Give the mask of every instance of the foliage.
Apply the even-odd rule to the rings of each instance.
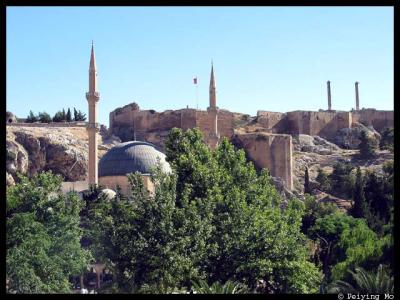
[[[247,162],[243,150],[237,151],[224,139],[215,151],[211,151],[202,141],[201,133],[197,130],[189,130],[184,133],[180,130],[173,129],[167,141],[167,158],[174,170],[173,174],[162,174],[160,166],[150,175],[155,187],[154,193],[149,193],[145,190],[139,174],[129,174],[129,180],[133,188],[129,199],[107,202],[92,211],[92,215],[103,220],[103,227],[96,229],[99,245],[112,266],[119,292],[145,292],[150,290],[158,293],[191,288],[193,282],[204,280],[215,282],[239,281],[254,289],[259,279],[263,279],[267,283],[269,292],[309,293],[318,291],[321,275],[318,270],[308,259],[307,239],[300,231],[303,204],[294,198],[283,211],[280,207],[281,200],[266,171],[257,174],[252,164]]]
[[[64,122],[81,121],[85,121],[86,119],[86,115],[79,110],[73,109],[73,113],[74,115],[72,119],[72,116],[70,108],[67,109],[67,113],[63,107],[62,111],[58,111],[53,117],[53,122]]]
[[[353,217],[358,218],[366,218],[368,215],[368,206],[366,202],[364,191],[364,182],[360,167],[358,167],[357,170],[356,176],[356,180],[353,193],[353,203],[351,208],[349,212]]]
[[[43,123],[51,123],[52,121],[52,119],[49,114],[45,112],[41,112],[38,117],[40,122]]]
[[[38,121],[39,119],[39,117],[35,115],[31,110],[27,118],[26,119],[26,123],[33,123]]]
[[[236,282],[228,281],[223,284],[219,283],[220,282],[215,282],[211,285],[210,285],[204,280],[200,280],[197,282],[193,282],[193,287],[192,287],[194,295],[195,294],[244,294],[249,293],[249,290],[244,284]]]
[[[316,220],[339,211],[336,205],[332,203],[325,203],[317,201],[314,196],[306,195],[305,196],[304,202],[305,208],[304,214],[302,220],[302,231],[304,234],[308,234],[308,229],[315,225]]]
[[[259,279],[265,279],[274,292],[311,292],[317,288],[320,277],[317,269],[307,259],[306,239],[300,232],[302,208],[296,200],[291,201],[286,211],[281,211],[280,206],[281,198],[271,183],[267,170],[257,174],[252,163],[247,163],[244,150],[235,150],[226,138],[222,140],[216,151],[210,151],[202,141],[201,133],[197,130],[189,130],[184,133],[178,129],[173,129],[166,143],[167,157],[178,178],[177,189],[177,203],[178,207],[184,202],[194,202],[205,207],[207,217],[202,219],[208,224],[211,217],[212,230],[207,238],[208,257],[200,267],[208,275],[208,281],[226,281],[231,279],[241,281],[253,288]],[[308,276],[300,275],[302,272]]]
[[[394,128],[385,128],[385,129],[382,133],[379,147],[383,150],[388,150],[391,152],[395,151],[394,150]]]
[[[360,141],[361,141],[359,145],[360,155],[361,157],[366,159],[371,158],[375,156],[375,152],[376,146],[374,142],[368,135],[366,131],[367,130],[362,130],[360,136]]]
[[[319,240],[322,248],[319,254],[326,277],[336,279],[342,279],[348,268],[364,264],[364,266],[371,268],[377,261],[382,254],[382,250],[385,244],[367,225],[364,219],[356,219],[339,212],[337,212],[316,220],[315,225],[308,230],[310,235],[314,240]]]
[[[333,165],[333,171],[328,177],[330,181],[331,188],[330,193],[336,196],[348,198],[352,197],[354,186],[355,179],[352,173],[354,166],[350,162],[344,161],[339,161]]]
[[[61,293],[70,292],[71,286],[68,280],[70,276],[79,275],[86,267],[90,257],[87,251],[82,250],[80,243],[82,231],[79,227],[79,213],[83,204],[74,192],[66,195],[60,193],[61,178],[50,173],[35,174],[31,179],[20,175],[20,183],[7,189],[6,214],[6,246],[7,250],[6,267],[6,276],[10,283],[10,292],[23,293]]]
[[[352,277],[352,282],[338,281],[334,282],[329,290],[330,293],[336,293],[343,292],[341,293],[364,294],[383,294],[387,293],[394,294],[394,277],[390,275],[390,271],[385,267],[383,265],[379,265],[377,269],[369,272],[360,267],[356,267],[354,272],[350,270],[348,271]]]
[[[72,120],[70,108],[68,108],[66,115],[66,120],[67,122],[71,122]]]
[[[304,193],[311,194],[311,191],[309,177],[309,171],[307,166],[305,170],[304,181]]]
[[[346,274],[346,270],[359,265],[370,269],[376,265],[382,255],[382,251],[384,243],[384,240],[379,239],[376,233],[368,227],[364,219],[357,219],[351,227],[346,227],[341,234],[338,244],[338,258],[341,261],[332,267],[332,279],[342,279]]]
[[[328,176],[323,170],[319,168],[318,170],[318,174],[317,175],[316,180],[319,184],[319,188],[321,191],[328,192],[331,190],[330,180],[329,180]]]
[[[57,111],[53,117],[53,122],[61,122],[65,121],[65,119],[63,115],[62,111],[58,111],[58,113]]]
[[[82,113],[79,109],[78,112],[74,107],[74,121],[86,121],[86,114]]]

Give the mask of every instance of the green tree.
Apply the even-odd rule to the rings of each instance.
[[[75,110],[75,107],[74,109],[74,121],[85,121],[86,119],[86,114],[82,113],[80,110],[78,111]]]
[[[210,285],[204,280],[200,280],[197,282],[193,282],[193,293],[198,294],[242,294],[249,293],[250,290],[244,285],[241,283],[236,282],[228,281],[223,284],[219,283],[220,282],[215,282],[211,285]]]
[[[327,174],[320,168],[318,169],[318,173],[316,179],[316,180],[319,184],[319,189],[322,191],[326,192],[330,192],[331,188],[330,180],[329,179]]]
[[[332,203],[325,203],[317,201],[314,197],[309,195],[305,195],[304,203],[305,207],[305,211],[302,220],[302,231],[304,234],[308,234],[308,229],[315,225],[316,220],[339,211],[337,206]]]
[[[349,212],[353,217],[358,218],[367,218],[368,216],[368,204],[366,203],[364,191],[364,182],[360,167],[358,167],[357,170],[356,176],[356,180],[353,193],[353,203],[351,208]]]
[[[71,122],[72,120],[72,118],[70,108],[68,108],[66,115],[66,120],[67,122]]]
[[[49,173],[41,173],[29,178],[21,176],[20,183],[7,189],[6,216],[6,276],[9,281],[9,292],[24,293],[66,293],[71,292],[72,285],[69,281],[70,276],[79,275],[86,267],[90,257],[89,253],[81,248],[80,241],[83,232],[79,227],[79,213],[83,204],[76,194],[72,193],[65,195],[59,193],[62,179]]]
[[[338,249],[337,255],[338,261],[332,268],[332,278],[335,280],[342,279],[346,279],[346,272],[347,270],[356,266],[362,266],[370,270],[376,267],[378,264],[382,255],[384,246],[386,241],[378,237],[376,233],[369,228],[365,220],[366,219],[356,219],[352,226],[344,228],[337,245]]]
[[[53,122],[62,122],[63,120],[62,112],[60,111],[58,111],[58,113],[57,111],[53,117]]]
[[[304,193],[311,194],[311,190],[310,186],[309,175],[308,167],[306,167],[305,171],[304,182],[305,180],[304,185]]]
[[[62,114],[62,121],[66,121],[67,119],[66,113],[64,108],[63,107]]]
[[[380,142],[380,149],[385,150],[385,149],[390,151],[393,152],[394,150],[394,128],[385,128],[385,129],[382,133],[381,139]]]
[[[380,259],[387,241],[379,239],[376,233],[371,230],[367,225],[364,219],[356,219],[339,212],[315,220],[315,225],[309,229],[309,233],[312,238],[320,242],[320,248],[319,256],[326,278],[335,280],[344,279],[347,269],[357,266],[364,266],[370,269],[378,265]]]
[[[78,113],[75,107],[73,109],[74,119],[72,120],[77,121],[78,121]]]
[[[352,197],[354,186],[355,179],[352,173],[353,169],[354,169],[354,165],[347,161],[339,161],[333,165],[333,171],[328,177],[331,184],[331,188],[330,192],[334,195],[341,197],[349,198]]]
[[[377,294],[394,293],[394,278],[395,277],[391,276],[389,269],[382,265],[379,265],[377,269],[369,272],[364,269],[360,267],[356,267],[354,272],[350,270],[348,272],[352,275],[351,282],[348,282],[339,280],[333,283],[329,291],[331,293],[345,293],[360,294],[358,293],[367,294]]]
[[[26,120],[27,123],[33,123],[38,121],[38,118],[31,110]]]
[[[210,282],[233,280],[241,281],[254,288],[258,279],[265,279],[270,289],[276,292],[309,292],[317,290],[320,278],[318,271],[307,257],[307,240],[300,231],[302,208],[299,202],[295,200],[291,201],[287,209],[282,212],[280,208],[281,198],[272,184],[267,170],[257,174],[252,163],[247,162],[244,151],[236,149],[224,138],[215,151],[211,151],[202,141],[201,133],[197,130],[189,130],[184,133],[178,129],[173,129],[166,143],[167,157],[178,177],[177,194],[178,208],[184,200],[201,204],[207,218],[211,217],[212,231],[207,238],[208,256],[199,267],[204,270]],[[286,260],[292,261],[288,264],[282,262]],[[300,276],[301,272],[308,276]]]
[[[38,117],[40,122],[43,123],[51,123],[52,121],[52,119],[49,114],[45,112],[41,112]]]
[[[362,130],[360,136],[360,145],[359,143],[360,156],[363,158],[367,158],[365,159],[371,158],[375,156],[375,152],[376,146],[365,130]]]

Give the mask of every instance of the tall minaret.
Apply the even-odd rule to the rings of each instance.
[[[209,100],[210,104],[209,108],[212,109],[216,109],[216,88],[214,75],[213,64],[212,62],[211,74],[210,78],[209,95]]]
[[[217,129],[218,117],[218,108],[216,105],[216,88],[214,75],[213,64],[212,62],[209,91],[209,101],[210,105],[207,109],[210,117],[211,127],[211,131],[208,138],[208,143],[211,148],[214,149],[217,147],[219,139],[218,128]]]
[[[358,88],[359,82],[355,82],[355,87],[356,103],[356,109],[358,112],[359,108],[359,92]]]
[[[98,92],[97,81],[97,75],[95,58],[94,51],[93,40],[92,42],[91,55],[90,59],[89,74],[89,90],[86,94],[87,99],[89,108],[89,120],[87,125],[87,129],[89,141],[89,160],[88,173],[89,177],[88,180],[89,184],[98,184],[98,166],[97,162],[98,154],[98,150],[97,133],[99,130],[99,125],[97,121],[97,104],[100,96]]]
[[[328,109],[330,112],[331,108],[331,92],[330,81],[327,81],[327,85],[328,101]]]

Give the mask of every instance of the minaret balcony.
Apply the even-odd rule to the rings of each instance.
[[[99,97],[100,99],[100,94],[97,92],[88,92],[86,93],[86,97],[89,101],[89,98],[93,98],[92,97],[96,99],[98,102]]]

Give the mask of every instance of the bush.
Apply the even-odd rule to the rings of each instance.
[[[33,123],[38,121],[39,120],[38,116],[36,116],[31,110],[30,113],[26,119],[26,122],[29,123]]]
[[[380,149],[384,150],[388,150],[392,152],[393,152],[394,148],[394,129],[392,128],[386,128],[383,132],[381,137],[380,144]]]
[[[376,146],[373,140],[370,138],[365,130],[362,130],[361,133],[360,137],[360,141],[361,141],[359,145],[360,155],[361,157],[366,159],[371,158],[375,156],[375,152]]]
[[[52,121],[52,119],[48,113],[44,112],[40,113],[39,114],[39,121],[42,123],[51,123]]]

